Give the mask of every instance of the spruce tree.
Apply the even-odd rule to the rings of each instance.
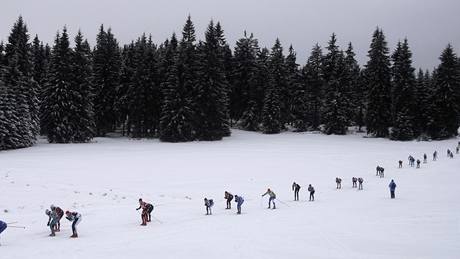
[[[195,43],[196,39],[194,26],[189,15],[182,33],[182,38],[177,49],[174,59],[174,63],[170,67],[167,73],[167,80],[162,88],[164,98],[162,108],[160,124],[160,140],[168,142],[180,142],[191,141],[195,139],[195,129],[198,123],[196,112],[197,111],[196,102],[198,95],[196,87],[197,76],[196,73],[196,48]]]
[[[392,101],[393,123],[391,134],[391,138],[397,140],[410,140],[418,136],[420,132],[416,125],[415,116],[419,112],[417,103],[415,75],[414,72],[415,70],[412,66],[411,54],[407,40],[406,38],[403,43],[399,42],[393,56],[392,79]]]
[[[262,113],[262,129],[264,134],[275,134],[280,133],[282,128],[281,117],[281,107],[279,94],[279,90],[276,84],[274,79],[270,75],[269,83],[265,91],[265,95],[263,108]]]
[[[436,74],[434,77],[434,87],[431,110],[430,111],[430,121],[428,127],[428,132],[432,139],[446,139],[458,135],[458,128],[460,123],[459,119],[460,115],[460,72],[458,68],[458,60],[450,43],[444,50],[441,55],[440,58],[441,63],[436,70]]]
[[[332,34],[328,47],[327,46],[328,52],[324,58],[323,64],[324,68],[323,67],[325,86],[325,96],[323,112],[324,132],[327,134],[346,134],[348,122],[347,118],[350,111],[350,102],[346,90],[346,84],[344,83],[345,69],[345,58],[343,52],[339,50],[339,48],[336,43],[336,38],[335,34]]]
[[[368,54],[369,60],[366,65],[365,72],[365,81],[368,88],[368,92],[366,118],[367,133],[379,137],[386,137],[390,134],[388,130],[391,125],[391,74],[389,52],[383,31],[377,28],[374,33]]]
[[[120,75],[120,85],[117,90],[117,95],[115,103],[115,111],[117,115],[117,121],[122,127],[122,135],[128,134],[129,135],[131,134],[130,129],[127,125],[129,109],[128,106],[129,99],[128,98],[128,92],[130,88],[135,68],[134,52],[134,42],[126,45],[123,48],[121,56],[122,56],[122,63]]]
[[[94,57],[93,61],[94,81],[94,105],[96,125],[96,132],[97,136],[104,136],[105,134],[114,130],[116,125],[117,116],[115,107],[117,94],[117,90],[120,86],[121,56],[120,49],[117,41],[112,33],[110,27],[106,32],[101,24],[100,30],[97,36],[95,49],[93,53]]]
[[[27,27],[21,17],[19,17],[12,29],[5,47],[4,56],[3,67],[1,75],[4,87],[2,93],[0,93],[2,100],[2,117],[0,129],[1,132],[0,149],[10,149],[28,147],[34,143],[39,131],[38,106],[39,103],[37,91],[38,87],[32,76],[33,68],[30,54],[31,50]]]
[[[201,42],[198,49],[198,96],[196,104],[198,108],[197,117],[199,122],[196,131],[198,140],[219,140],[226,135],[229,127],[227,115],[228,115],[227,98],[227,89],[228,85],[225,74],[225,69],[220,47],[220,40],[213,22],[211,21],[205,33],[205,42]]]
[[[303,79],[303,83],[306,89],[307,101],[308,123],[313,130],[317,130],[322,122],[322,111],[324,95],[324,87],[323,64],[323,57],[321,48],[317,43],[313,48],[305,66],[302,71]]]
[[[231,80],[232,76],[231,74],[233,69],[233,59],[232,52],[225,38],[224,31],[220,23],[221,22],[217,22],[216,27],[215,25],[216,36],[218,40],[218,45],[219,59],[223,66],[223,71],[225,78],[226,83],[224,87],[225,93],[226,112],[225,116],[225,120],[227,123],[222,124],[222,131],[225,136],[231,136],[230,126],[231,128],[230,109]]]
[[[355,54],[353,48],[352,43],[350,42],[346,51],[345,62],[345,71],[343,80],[344,84],[344,91],[346,98],[349,102],[349,112],[347,112],[347,121],[354,125],[358,125],[358,132],[363,124],[363,115],[365,103],[365,95],[360,79],[361,70],[355,58]]]
[[[268,66],[270,72],[272,76],[272,82],[274,85],[276,94],[272,93],[268,94],[273,98],[277,95],[279,99],[280,98],[278,102],[280,111],[280,117],[279,122],[282,129],[285,129],[285,124],[290,121],[289,98],[289,93],[287,83],[287,79],[285,58],[283,52],[283,48],[281,44],[279,39],[276,39],[275,43],[271,50]]]
[[[251,33],[248,37],[245,31],[244,33],[244,37],[237,41],[234,53],[234,69],[232,74],[233,78],[233,83],[230,101],[231,117],[239,122],[240,127],[245,130],[255,131],[258,130],[259,119],[258,116],[258,110],[256,98],[257,90],[256,80],[257,66],[257,53],[259,50],[257,38],[256,40]]]
[[[287,81],[289,92],[289,107],[291,116],[292,126],[296,129],[294,130],[299,132],[306,131],[308,126],[308,103],[307,96],[306,85],[302,83],[302,77],[300,69],[299,71],[299,66],[296,62],[296,54],[291,44],[289,48],[289,53],[286,58]]]

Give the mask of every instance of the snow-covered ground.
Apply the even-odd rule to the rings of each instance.
[[[446,157],[447,147],[454,151],[459,139],[434,142],[394,142],[384,139],[364,138],[360,135],[330,136],[315,134],[284,133],[277,135],[265,135],[234,130],[232,136],[220,142],[161,143],[156,140],[134,140],[123,138],[97,138],[96,143],[63,145],[42,143],[28,149],[0,152],[0,219],[7,222],[17,221],[27,229],[7,229],[1,236],[0,259],[25,258],[265,258],[460,258],[460,154],[451,159]],[[47,218],[44,212],[52,204],[82,213],[78,239],[70,239],[70,223],[63,218],[61,232],[54,238],[48,237]],[[140,215],[136,208],[140,197],[153,202],[155,219],[146,227],[140,226]],[[235,210],[225,210],[224,190],[244,196],[243,215],[236,215]],[[261,194],[271,187],[278,195],[277,210],[268,210],[266,196],[262,201]],[[421,159],[424,152],[428,154],[430,161],[419,169],[407,167],[408,154]],[[203,197],[214,198],[213,216],[205,216]],[[293,180],[302,185],[300,202],[294,202],[291,187]],[[352,176],[364,178],[364,190],[351,189]],[[389,199],[388,185],[391,178],[398,184],[395,200]],[[307,202],[307,186],[311,183],[316,189],[316,202]],[[378,164],[385,168],[385,179],[375,177],[375,168]],[[342,190],[335,190],[335,176],[343,179]],[[431,156],[434,149],[439,151],[439,161],[431,162]],[[404,169],[397,169],[398,159],[404,160]]]

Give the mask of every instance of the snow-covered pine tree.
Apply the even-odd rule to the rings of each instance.
[[[95,126],[93,105],[92,72],[92,55],[90,46],[86,39],[84,40],[82,33],[79,30],[75,38],[75,45],[71,61],[72,61],[72,78],[71,87],[73,97],[72,101],[75,108],[74,127],[73,132],[72,142],[89,142],[95,135]]]
[[[418,136],[420,131],[417,127],[415,117],[418,112],[418,101],[416,87],[415,76],[411,58],[412,54],[409,48],[407,38],[402,42],[398,42],[396,49],[392,56],[393,61],[392,74],[392,102],[393,124],[390,138],[396,140],[410,140]]]
[[[126,134],[130,135],[130,130],[127,126],[129,109],[128,108],[128,91],[130,87],[135,67],[134,54],[134,44],[132,41],[130,44],[124,45],[121,55],[122,59],[122,63],[120,75],[120,85],[117,90],[117,95],[115,103],[115,111],[117,115],[117,121],[122,127],[122,133],[123,137]]]
[[[362,88],[362,84],[360,82],[360,74],[361,70],[355,58],[355,54],[353,48],[351,41],[345,53],[345,71],[343,80],[344,84],[345,92],[346,97],[349,102],[349,112],[347,112],[347,121],[354,125],[358,125],[358,131],[362,125],[363,118],[362,114],[365,103],[365,94]]]
[[[198,95],[196,89],[196,60],[195,31],[193,23],[189,15],[182,33],[182,38],[177,49],[174,59],[174,63],[169,68],[167,75],[167,79],[162,88],[164,98],[162,108],[160,124],[160,140],[168,142],[180,142],[191,141],[195,139],[195,134],[194,129],[198,121],[196,118],[196,107],[195,102]]]
[[[159,123],[160,111],[159,87],[158,64],[156,51],[156,47],[152,42],[151,37],[147,38],[144,33],[137,41],[134,46],[134,69],[131,80],[127,93],[128,115],[128,124],[132,137],[138,138],[145,137],[154,137]]]
[[[5,65],[5,58],[4,49],[5,49],[3,41],[0,41],[0,67],[4,65]]]
[[[40,88],[39,91],[41,91],[41,88],[44,84],[48,62],[45,47],[41,41],[39,40],[38,35],[36,35],[33,41],[32,49],[33,69],[33,77],[34,79],[38,84]]]
[[[306,64],[302,70],[303,78],[303,83],[305,87],[307,94],[307,101],[308,123],[313,130],[317,130],[322,122],[322,111],[324,95],[324,88],[323,65],[323,56],[321,47],[317,43],[312,49],[309,57]]]
[[[339,48],[336,43],[337,40],[335,34],[332,34],[328,47],[327,46],[328,52],[324,58],[323,67],[325,86],[325,95],[323,111],[324,132],[327,134],[339,134],[341,135],[346,134],[347,130],[348,122],[347,118],[350,111],[350,103],[346,89],[347,85],[344,81],[346,75],[345,66],[345,58],[343,52],[339,50]]]
[[[287,84],[287,79],[285,58],[283,52],[283,48],[281,44],[279,39],[277,38],[273,47],[272,47],[268,64],[268,67],[271,74],[274,86],[276,89],[276,94],[268,94],[272,97],[278,96],[279,100],[278,103],[279,103],[280,115],[279,122],[282,130],[285,128],[285,124],[290,121],[289,98],[289,94]]]
[[[198,65],[197,69],[198,77],[197,83],[198,92],[198,96],[196,105],[198,109],[197,116],[199,122],[196,130],[197,138],[200,140],[212,141],[213,140],[220,140],[227,135],[229,125],[227,116],[228,112],[227,101],[227,90],[228,84],[226,80],[224,64],[220,48],[220,40],[213,22],[211,21],[205,33],[205,41],[200,43],[198,49]]]
[[[233,79],[233,83],[231,95],[231,115],[232,119],[236,120],[241,128],[245,130],[254,131],[258,130],[260,109],[257,105],[256,97],[257,93],[256,77],[257,69],[257,52],[259,51],[258,42],[253,36],[253,34],[248,35],[244,31],[244,37],[237,41],[234,53]]]
[[[296,62],[296,54],[291,44],[289,48],[289,52],[286,58],[286,63],[287,83],[289,91],[289,106],[291,117],[291,122],[296,131],[301,132],[306,131],[308,126],[308,109],[306,85],[302,83],[302,77],[300,69],[299,71],[299,66]]]
[[[422,69],[419,69],[416,80],[415,88],[416,94],[417,104],[418,110],[415,115],[415,121],[416,129],[418,130],[417,135],[421,135],[426,136],[429,113],[430,102],[430,98],[432,95],[432,90],[430,80],[430,74],[427,70],[425,75]]]
[[[281,107],[280,103],[279,90],[275,81],[270,75],[269,80],[265,93],[264,103],[262,113],[262,129],[264,134],[275,134],[280,133],[282,127],[281,122],[281,111],[280,107]]]
[[[429,135],[434,139],[446,139],[457,135],[458,128],[460,123],[459,119],[460,115],[460,72],[458,68],[458,60],[450,43],[443,51],[440,57],[441,62],[437,69],[434,77],[433,77],[435,86],[434,87],[428,130]]]
[[[369,60],[366,65],[364,73],[365,73],[365,81],[368,88],[366,119],[367,133],[379,137],[387,137],[389,134],[389,128],[391,125],[391,73],[389,52],[383,31],[381,29],[377,28],[374,33],[368,54]]]
[[[10,149],[28,147],[34,143],[39,131],[38,106],[39,104],[37,91],[38,86],[32,77],[33,67],[30,54],[31,52],[27,27],[22,18],[20,16],[13,26],[6,45],[4,53],[3,76],[3,83],[5,87],[1,95],[10,95],[7,97],[3,97],[4,102],[2,107],[5,120],[0,123],[8,123],[9,125],[0,126],[3,130],[0,149]]]
[[[103,25],[101,25],[96,41],[96,46],[93,53],[94,89],[94,107],[96,126],[96,132],[97,136],[103,136],[107,133],[113,131],[116,125],[117,116],[115,107],[117,94],[117,90],[120,86],[121,62],[121,52],[117,41],[112,33],[110,28],[105,32]]]

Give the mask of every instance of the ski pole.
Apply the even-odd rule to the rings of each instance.
[[[16,222],[12,222],[6,223],[7,225],[12,224],[18,223],[17,220]]]
[[[278,200],[278,201],[287,206],[290,207],[287,203],[281,200]]]
[[[24,229],[27,227],[23,226],[8,226],[8,228],[19,228]]]
[[[163,224],[163,222],[154,216],[151,216],[151,217],[161,224]]]

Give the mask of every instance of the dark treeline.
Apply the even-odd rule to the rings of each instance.
[[[412,54],[407,39],[399,43],[391,54],[381,28],[374,32],[368,53],[369,60],[362,68],[358,65],[351,42],[343,49],[337,45],[337,37],[333,33],[325,49],[318,45],[314,45],[304,67],[297,63],[295,50],[291,46],[285,51],[278,38],[271,49],[260,47],[256,38],[245,32],[232,51],[225,37],[221,24],[210,21],[203,40],[197,40],[193,23],[189,16],[180,36],[174,34],[161,44],[153,43],[152,37],[144,34],[131,43],[121,46],[110,28],[100,27],[95,47],[91,48],[80,31],[74,39],[69,39],[66,27],[56,35],[53,46],[42,43],[37,36],[31,41],[25,22],[19,17],[12,29],[7,41],[0,44],[0,150],[32,146],[40,133],[53,143],[86,142],[93,138],[117,131],[134,138],[156,138],[168,142],[180,142],[198,140],[218,140],[230,135],[230,127],[273,134],[288,130],[300,132],[320,130],[326,134],[346,134],[349,126],[356,126],[360,131],[364,126],[370,136],[390,138],[396,140],[429,139],[443,139],[456,136],[460,121],[460,62],[450,44],[442,51],[439,66],[431,71],[416,71],[412,64]]]

